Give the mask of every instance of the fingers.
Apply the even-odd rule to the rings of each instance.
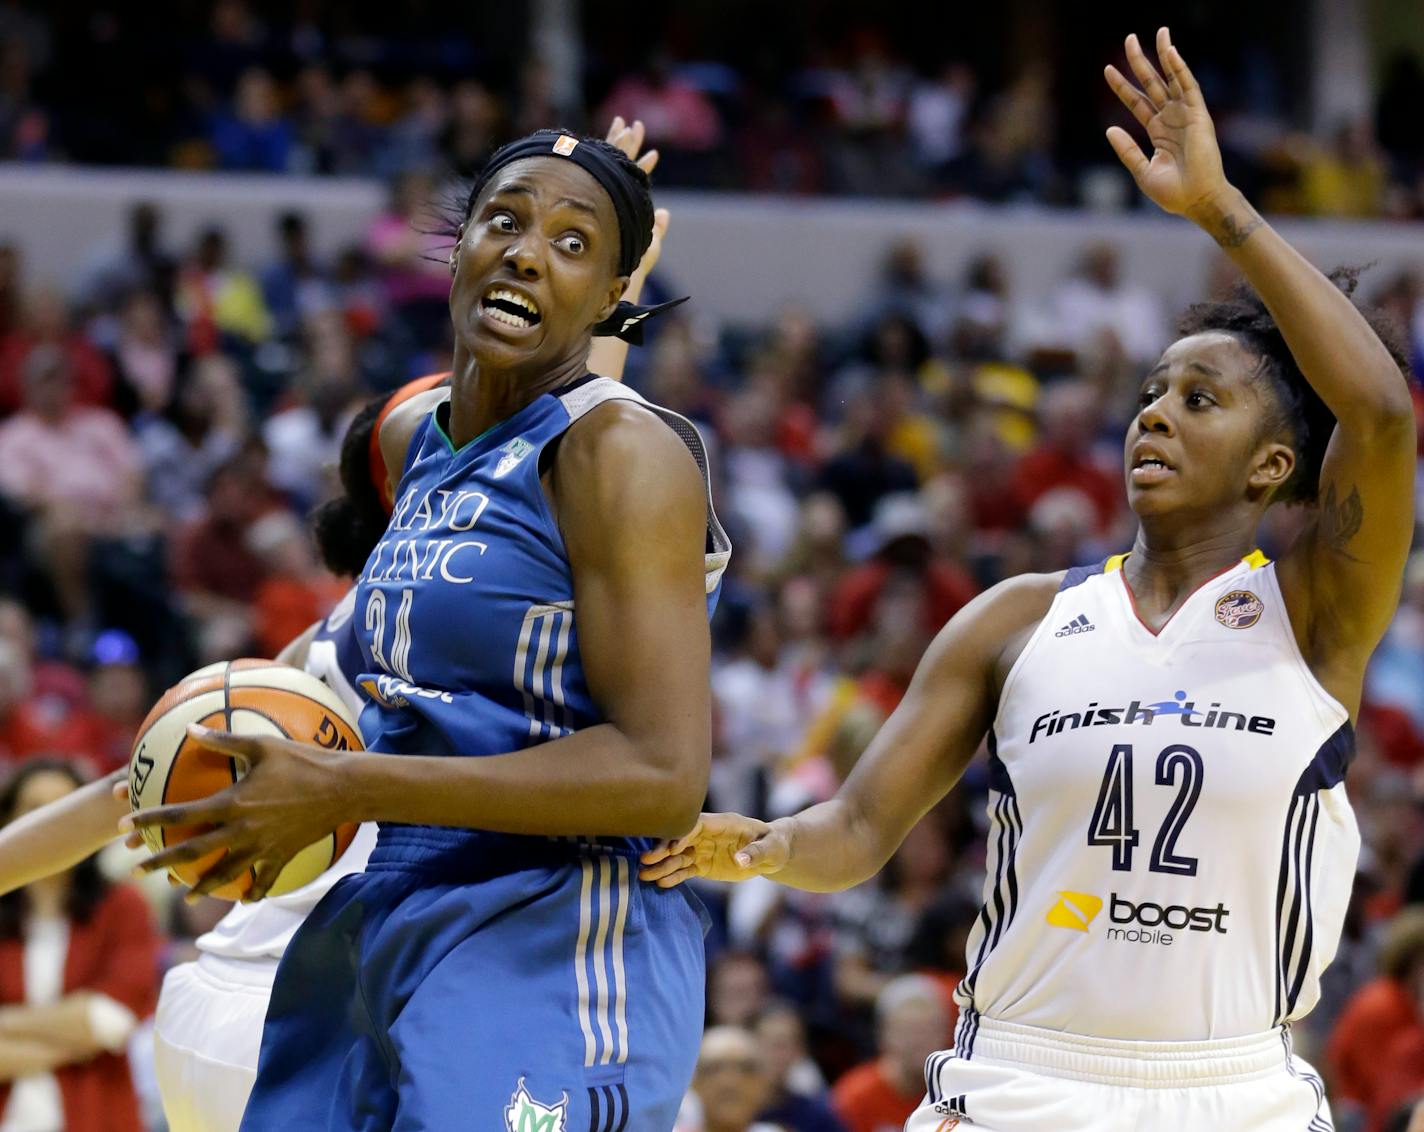
[[[660,155],[658,150],[654,149],[648,151],[639,158],[636,163],[650,177],[657,164]]]
[[[174,804],[133,812],[121,818],[118,824],[121,832],[203,824],[216,824],[231,816],[228,791],[224,790],[214,795],[192,802]]]
[[[259,736],[243,735],[209,728],[197,723],[190,723],[187,728],[188,737],[202,747],[215,751],[246,762],[250,761],[261,754],[261,741]]]
[[[133,870],[134,875],[139,876],[176,866],[193,863],[217,851],[227,849],[227,839],[224,833],[216,830],[187,839],[179,844],[163,850],[138,863]]]
[[[687,880],[694,879],[698,874],[696,866],[688,866],[677,870],[655,881],[658,887],[665,889],[673,888]]]
[[[111,795],[117,801],[122,801],[127,802],[129,798],[129,789],[127,781],[116,781],[111,788]]]
[[[1142,89],[1155,106],[1159,108],[1169,99],[1169,93],[1166,85],[1156,68],[1147,58],[1141,47],[1136,34],[1128,35],[1125,42],[1127,59]]]
[[[661,840],[640,855],[640,863],[644,866],[650,866],[664,860],[670,855],[672,842],[665,840]]]
[[[1164,27],[1159,34],[1159,43],[1165,43],[1165,52],[1159,46],[1159,53],[1183,99],[1191,106],[1204,108],[1205,104],[1200,87],[1177,48],[1171,42],[1168,30]]]
[[[243,898],[243,902],[253,902],[264,899],[286,865],[286,861],[277,862],[269,859],[258,860],[254,865],[254,878],[252,886]]]
[[[1104,70],[1105,77],[1110,87],[1124,105],[1142,126],[1147,127],[1158,108],[1145,96],[1113,65],[1107,65]]]
[[[658,882],[678,872],[689,872],[689,876],[695,873],[696,852],[689,850],[684,852],[669,855],[654,863],[645,864],[639,871],[639,878],[646,882]]]
[[[616,115],[613,119],[605,136],[605,140],[611,144],[617,145],[626,128],[625,122],[621,115]]]
[[[1147,173],[1150,162],[1134,139],[1122,128],[1114,126],[1108,128],[1106,132],[1107,139],[1117,155],[1137,183],[1141,185],[1143,176]]]
[[[191,903],[200,897],[210,895],[219,889],[240,880],[246,872],[257,863],[258,854],[256,850],[242,853],[228,853],[218,862],[204,873],[197,883],[193,885],[185,898]]]
[[[789,845],[785,837],[779,832],[768,832],[736,852],[734,859],[737,865],[761,875],[768,875],[781,870],[785,865],[789,857]]]
[[[668,209],[664,208],[659,208],[655,210],[654,222],[654,236],[661,240],[666,234],[670,225],[670,213]]]

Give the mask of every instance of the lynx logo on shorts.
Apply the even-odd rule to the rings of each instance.
[[[493,474],[494,479],[502,478],[511,472],[528,454],[534,450],[532,444],[522,438],[517,438],[507,444],[503,450],[504,454],[497,464]]]
[[[535,1100],[526,1090],[524,1084],[525,1079],[521,1077],[505,1113],[507,1132],[565,1132],[565,1119],[567,1112],[568,1094],[564,1093],[560,1102],[552,1106],[546,1106]]]
[[[1231,629],[1246,629],[1258,623],[1264,609],[1264,602],[1252,591],[1238,590],[1227,594],[1216,602],[1215,617],[1219,623]]]
[[[1091,894],[1060,890],[1058,900],[1049,911],[1046,918],[1050,925],[1088,933],[1089,926],[1101,910],[1104,902],[1101,898]]]

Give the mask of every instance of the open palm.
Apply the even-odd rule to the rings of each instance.
[[[1133,85],[1114,65],[1104,69],[1110,87],[1146,131],[1153,150],[1149,159],[1127,130],[1114,126],[1106,130],[1109,142],[1142,191],[1166,212],[1187,216],[1227,186],[1213,124],[1197,83],[1164,27],[1157,32],[1157,55],[1166,73],[1165,79],[1147,58],[1134,34],[1126,38],[1127,59],[1141,87]]]

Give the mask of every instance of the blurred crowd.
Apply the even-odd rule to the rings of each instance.
[[[910,242],[887,248],[881,274],[865,280],[860,323],[827,328],[789,307],[764,326],[724,326],[667,318],[630,361],[628,379],[649,397],[697,421],[711,442],[718,508],[736,546],[714,627],[716,740],[709,806],[773,817],[830,796],[898,701],[932,634],[972,596],[1006,576],[1095,561],[1130,544],[1134,527],[1122,492],[1122,440],[1142,374],[1171,337],[1172,311],[1121,272],[1113,245],[1090,245],[1042,303],[1021,304],[992,254],[977,259],[961,279],[939,279]],[[318,566],[304,519],[332,493],[339,441],[357,408],[408,378],[448,365],[447,273],[402,212],[375,218],[365,244],[324,263],[308,249],[301,214],[274,216],[282,251],[269,263],[242,263],[213,228],[185,249],[169,247],[160,211],[139,203],[70,294],[32,288],[17,252],[0,246],[0,761],[12,769],[58,755],[93,775],[124,764],[135,729],[162,689],[199,664],[241,655],[271,655],[330,607],[347,585]],[[681,1131],[883,1132],[897,1128],[921,1095],[924,1056],[947,1043],[966,934],[978,908],[983,872],[986,774],[983,762],[917,827],[880,877],[842,895],[805,894],[760,881],[703,893],[713,911],[706,1048]],[[1424,550],[1411,559],[1399,614],[1370,671],[1350,787],[1366,841],[1345,936],[1319,1007],[1297,1031],[1297,1043],[1327,1072],[1340,1129],[1376,1132],[1424,1083]],[[225,906],[181,904],[163,884],[153,896],[160,968],[190,953],[192,937]],[[1424,360],[1424,274],[1365,281],[1365,288],[1407,330],[1416,364]],[[1301,515],[1284,507],[1268,521],[1264,550],[1288,547]],[[143,1095],[145,1045],[135,1037],[135,1068]],[[1209,286],[1218,291],[1233,282],[1222,259]],[[132,992],[134,1027],[149,1000]],[[9,930],[0,914],[0,975]],[[8,1009],[0,1006],[0,1069]],[[86,1065],[113,1052],[74,1054]]]
[[[0,160],[92,163],[379,177],[393,184],[406,175],[468,174],[495,145],[541,126],[587,127],[616,115],[644,120],[662,157],[660,184],[763,192],[983,198],[1125,208],[1142,203],[1103,142],[1100,123],[1122,116],[1101,82],[1101,65],[1118,58],[1124,28],[1108,25],[1112,12],[1069,16],[1031,52],[1021,52],[1003,11],[915,15],[919,6],[820,20],[815,5],[685,5],[657,15],[610,0],[508,6],[478,0],[456,12],[419,0],[394,11],[377,5],[213,0],[207,4],[83,5],[40,14],[33,0],[0,3]],[[1268,210],[1324,216],[1424,216],[1424,144],[1415,117],[1424,93],[1424,65],[1408,52],[1381,60],[1371,111],[1312,132],[1300,128],[1299,46],[1280,20],[1220,35],[1206,3],[1183,39],[1213,107],[1231,179]],[[564,30],[575,50],[549,49],[550,30],[528,26],[561,8],[583,15]],[[725,35],[751,22],[757,36]]]

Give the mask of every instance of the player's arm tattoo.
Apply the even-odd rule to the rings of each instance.
[[[1243,215],[1228,213],[1221,217],[1212,234],[1218,245],[1224,248],[1240,247],[1264,222],[1256,211],[1248,206]]]
[[[1356,561],[1345,549],[1362,526],[1364,509],[1357,487],[1352,485],[1348,496],[1343,501],[1337,498],[1335,483],[1331,482],[1328,486],[1320,508],[1319,531],[1324,544],[1332,550]]]

